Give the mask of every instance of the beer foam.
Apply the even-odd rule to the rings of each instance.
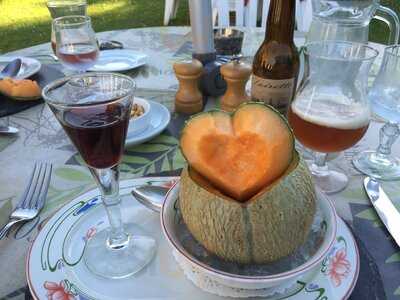
[[[343,96],[333,97],[330,95],[318,95],[318,97],[313,97],[313,99],[302,97],[296,98],[291,107],[292,112],[304,120],[321,126],[340,129],[357,129],[368,125],[370,118],[370,107],[365,103],[357,103]]]

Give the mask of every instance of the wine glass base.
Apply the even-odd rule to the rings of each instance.
[[[348,183],[348,178],[345,174],[335,171],[331,170],[327,170],[322,173],[318,171],[311,166],[311,170],[316,186],[326,194],[334,194],[339,192],[343,190],[347,187]]]
[[[113,249],[107,246],[107,240],[109,233],[108,229],[99,232],[89,240],[84,253],[84,260],[86,265],[91,272],[97,275],[107,278],[116,279],[129,277],[143,269],[152,259],[156,251],[156,241],[152,238],[141,234],[141,228],[132,224],[124,224],[125,231],[130,235],[129,241],[124,245],[117,249]]]
[[[367,151],[361,152],[354,157],[352,162],[355,168],[359,171],[369,176],[377,179],[386,180],[393,180],[400,179],[400,160],[394,157],[387,155],[378,155],[376,151],[371,150]]]

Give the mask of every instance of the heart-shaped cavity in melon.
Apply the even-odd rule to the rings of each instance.
[[[293,159],[294,141],[292,133],[285,119],[272,107],[259,103],[250,102],[240,106],[232,115],[222,111],[213,111],[201,113],[195,116],[188,121],[183,131],[180,142],[182,151],[190,166],[206,178],[222,192],[238,201],[246,201],[285,172]]]

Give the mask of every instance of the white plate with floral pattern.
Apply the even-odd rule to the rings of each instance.
[[[144,178],[122,181],[120,191],[122,198],[122,214],[125,222],[132,222],[157,240],[158,247],[156,256],[147,268],[132,277],[118,280],[109,280],[98,277],[90,273],[82,260],[82,254],[88,239],[97,231],[107,227],[107,221],[105,211],[102,206],[97,189],[85,193],[71,201],[52,216],[38,234],[31,246],[27,256],[26,273],[28,284],[34,299],[64,300],[74,300],[99,299],[109,300],[148,299],[201,300],[208,299],[212,300],[227,299],[206,292],[198,288],[189,281],[173,257],[170,246],[164,237],[160,226],[159,215],[141,205],[129,194],[133,187],[144,184],[165,184],[166,179],[171,181],[167,185],[178,179],[176,177],[164,178]],[[298,281],[290,289],[290,294],[281,295],[279,299],[344,299],[349,296],[355,285],[358,276],[359,266],[359,257],[357,247],[352,235],[343,221],[339,220],[336,241],[315,277],[305,281]]]

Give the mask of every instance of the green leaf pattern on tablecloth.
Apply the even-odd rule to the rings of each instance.
[[[54,171],[54,174],[56,174],[56,175],[67,180],[78,181],[84,182],[88,182],[92,180],[92,177],[88,174],[79,170],[75,170],[70,168],[59,168]]]
[[[400,262],[400,252],[396,252],[396,253],[389,257],[385,262],[385,263],[389,263]]]
[[[356,213],[356,217],[357,217],[368,220],[373,222],[373,226],[376,227],[384,226],[376,212],[373,207],[371,207],[364,210],[357,214]]]
[[[120,165],[121,172],[127,172],[139,176],[143,176],[152,173],[175,170],[183,167],[186,164],[179,149],[178,140],[174,137],[167,134],[162,134],[147,143],[131,147],[127,149]]]
[[[12,198],[8,198],[0,200],[0,226],[2,226],[7,223],[10,214],[11,214],[13,206],[12,203]]]
[[[395,290],[394,295],[400,295],[400,286]]]
[[[45,214],[51,212],[65,204],[68,200],[72,199],[82,193],[96,186],[89,172],[86,168],[73,166],[62,166],[55,169],[52,176],[52,180],[53,184],[49,188],[46,204],[42,212]]]
[[[341,196],[347,201],[351,203],[360,204],[366,204],[367,200],[367,197],[364,191],[358,183],[357,185],[350,187],[343,191]]]
[[[5,135],[1,136],[0,141],[0,152],[2,151],[8,146],[14,142],[17,138],[16,136],[3,136]]]
[[[120,165],[121,172],[128,173],[121,176],[126,177],[131,177],[144,176],[148,174],[157,173],[168,171],[176,170],[184,167],[186,163],[179,148],[179,141],[174,137],[167,133],[163,133],[146,143],[130,147],[126,149]],[[73,156],[75,162],[84,165],[83,161],[79,154]]]

